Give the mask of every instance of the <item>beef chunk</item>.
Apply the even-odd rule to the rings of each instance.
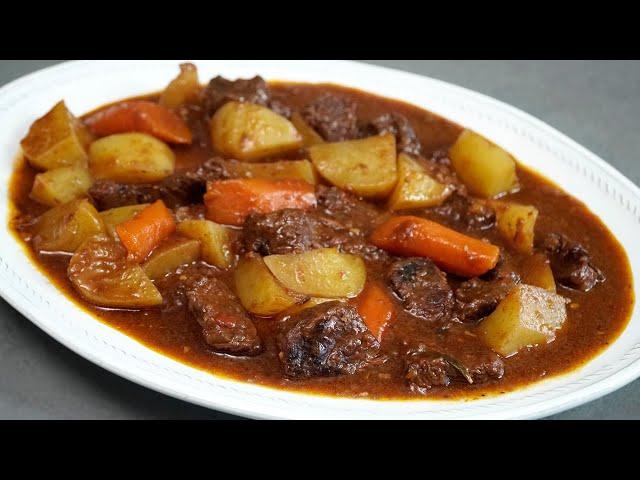
[[[505,369],[504,361],[496,354],[489,352],[479,361],[474,362],[468,369],[470,375],[473,380],[473,382],[477,384],[486,382],[492,379],[499,379],[503,377]]]
[[[332,142],[342,141],[356,138],[358,136],[357,115],[356,116],[357,104],[330,93],[325,93],[304,108],[301,113],[306,122],[322,136],[326,140]]]
[[[455,356],[440,353],[431,349],[424,344],[420,344],[417,348],[411,349],[407,352],[405,359],[405,377],[411,390],[424,394],[433,387],[442,386],[449,386],[453,379],[465,381],[476,384],[483,383],[492,379],[501,379],[504,374],[504,363],[500,357],[489,350],[479,351],[475,349],[464,352],[456,352]]]
[[[98,210],[104,210],[129,205],[152,202],[161,197],[156,185],[151,184],[125,184],[116,182],[109,180],[96,180],[90,188],[89,193]]]
[[[193,136],[192,145],[197,145],[203,148],[210,148],[211,143],[210,138],[209,118],[204,108],[200,105],[186,104],[182,104],[174,110],[182,119],[187,125]]]
[[[246,251],[257,252],[264,256],[274,254],[300,253],[312,249],[330,245],[334,239],[333,230],[324,225],[320,217],[312,212],[307,212],[297,209],[285,209],[265,214],[253,213],[248,216],[243,227],[243,238]],[[335,242],[340,242],[336,237]]]
[[[215,158],[207,161],[195,168],[173,174],[158,183],[132,184],[120,183],[108,180],[97,180],[88,191],[98,210],[103,210],[128,205],[151,202],[160,199],[170,208],[202,202],[202,197],[205,192],[207,180],[228,178],[229,174],[219,160]]]
[[[329,187],[319,184],[316,190],[317,206],[318,210],[326,216],[331,218],[347,228],[358,229],[363,233],[367,233],[374,228],[376,220],[381,215],[379,210],[374,206],[359,198],[336,187]]]
[[[304,211],[297,209],[286,209],[265,214],[253,213],[248,216],[243,226],[243,240],[245,252],[256,252],[264,256],[274,254],[300,253],[317,248],[336,247],[343,252],[359,255],[366,260],[374,261],[388,258],[388,254],[370,243],[364,235],[346,227],[334,220],[314,211]]]
[[[211,115],[224,104],[230,101],[247,102],[267,106],[270,99],[270,95],[268,87],[265,81],[262,77],[258,76],[248,79],[238,79],[233,81],[217,76],[210,81],[204,91],[204,106],[206,111]]]
[[[561,234],[551,234],[546,236],[543,242],[543,247],[549,256],[551,268],[555,279],[564,286],[585,292],[591,290],[596,284],[605,280],[604,274],[596,267],[591,263],[590,256],[587,250],[580,244],[570,240],[565,236]]]
[[[488,205],[481,201],[455,191],[442,205],[432,208],[426,209],[425,213],[434,220],[448,225],[458,229],[481,231],[491,228],[495,225],[495,211]]]
[[[172,316],[184,310],[197,321],[202,328],[205,340],[215,351],[228,354],[253,356],[261,352],[261,343],[255,326],[245,313],[236,297],[219,277],[220,270],[201,262],[179,267],[173,272],[157,280],[156,285],[163,297],[162,314]]]
[[[285,322],[278,337],[280,356],[287,376],[301,378],[319,376],[331,376],[341,374],[352,374],[364,367],[378,355],[379,343],[366,326],[354,307],[337,301],[330,301],[304,310],[294,315]]]
[[[429,259],[416,257],[396,261],[391,265],[387,274],[387,280],[392,289],[402,302],[405,310],[415,316],[432,322],[446,320],[450,318],[454,305],[453,293],[447,282],[445,274]]]
[[[451,161],[446,150],[437,150],[432,153],[431,158],[425,160],[425,165],[428,172],[431,176],[441,183],[449,186],[450,189],[456,192],[460,195],[467,196],[468,192],[466,187],[459,179],[451,164]]]
[[[474,278],[464,282],[455,290],[456,306],[456,314],[459,319],[464,322],[475,322],[489,315],[497,307],[498,303],[504,299],[519,282],[519,276],[513,272],[499,276],[491,280],[485,280],[478,278]]]
[[[389,133],[394,135],[396,139],[397,150],[411,155],[418,156],[421,152],[421,144],[413,128],[407,119],[401,115],[396,113],[392,113],[379,116],[372,120],[368,129],[371,133],[380,135]]]
[[[202,276],[192,281],[186,292],[188,309],[202,327],[205,341],[216,351],[234,355],[245,355],[252,356],[261,353],[261,343],[255,326],[245,313],[235,296],[222,281],[214,277]]]
[[[456,370],[446,357],[436,352],[428,351],[417,351],[409,354],[405,361],[405,377],[411,390],[423,393],[435,386],[448,386],[451,381],[451,377],[455,376]]]

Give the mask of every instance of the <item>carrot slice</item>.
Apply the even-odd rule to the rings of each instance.
[[[177,115],[165,107],[149,101],[133,100],[119,103],[99,111],[87,118],[84,122],[95,135],[102,136],[127,132],[141,132],[149,134],[167,142],[179,144],[189,144],[192,140],[192,134],[185,122]]]
[[[356,307],[364,322],[374,336],[380,341],[384,330],[394,316],[394,304],[382,285],[377,282],[371,282],[366,285],[364,291],[356,298]]]
[[[287,208],[307,209],[315,206],[316,202],[314,186],[304,181],[296,180],[287,180],[273,181],[255,178],[249,179],[238,179],[219,181],[210,181],[207,185],[207,193],[203,196],[206,209],[206,218],[219,223],[231,225],[242,225],[246,217],[253,212],[266,213]]]
[[[161,242],[172,234],[176,230],[176,225],[172,215],[161,200],[157,201],[143,209],[135,216],[129,220],[117,225],[115,228],[120,240],[127,250],[129,258],[134,261],[140,262],[146,258]]]
[[[376,229],[371,236],[371,240],[375,245],[392,253],[405,256],[421,256],[428,257],[444,270],[461,276],[470,277],[481,275],[494,268],[499,258],[500,250],[497,246],[463,234],[432,221],[414,216],[397,216],[391,218]]]

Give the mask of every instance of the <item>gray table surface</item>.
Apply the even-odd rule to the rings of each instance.
[[[369,62],[413,72],[451,82],[489,95],[518,107],[555,127],[611,163],[636,184],[640,183],[640,165],[637,155],[640,147],[640,62],[608,61],[421,61],[399,60]],[[0,419],[231,419],[236,417],[185,403],[144,388],[99,368],[59,344],[37,328],[0,298]],[[640,419],[640,379],[600,399],[548,418],[557,419]],[[58,61],[0,61],[0,86],[23,75],[59,62]]]

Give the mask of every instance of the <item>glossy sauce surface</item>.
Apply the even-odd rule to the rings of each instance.
[[[447,388],[437,387],[431,390],[426,398],[472,398],[508,391],[528,383],[573,369],[587,361],[614,341],[626,325],[633,305],[632,278],[625,252],[603,223],[582,204],[537,174],[519,165],[520,191],[507,197],[511,200],[536,206],[540,212],[536,226],[536,236],[559,231],[588,248],[594,262],[608,278],[587,294],[559,286],[558,293],[571,300],[567,321],[554,342],[524,351],[505,360],[504,378],[477,385],[456,381]],[[154,349],[197,368],[244,381],[276,387],[342,396],[380,398],[425,398],[410,391],[403,379],[403,361],[398,352],[403,338],[434,339],[450,348],[472,348],[477,339],[474,325],[456,325],[450,333],[442,335],[432,326],[404,312],[398,303],[395,313],[398,319],[384,332],[381,350],[389,359],[383,365],[367,368],[354,375],[300,380],[284,378],[275,342],[276,319],[253,318],[266,347],[264,353],[254,358],[239,358],[213,353],[204,342],[200,326],[183,311],[162,312],[158,310],[131,312],[100,309],[82,300],[73,290],[66,276],[67,256],[37,255],[25,241],[25,248],[52,281],[72,299],[102,321]],[[335,86],[274,83],[270,85],[273,97],[294,108],[301,108],[323,92],[331,91],[357,100],[359,120],[366,121],[389,111],[399,112],[410,120],[421,142],[426,156],[439,149],[446,149],[454,142],[461,130],[459,126],[414,106]],[[10,195],[20,215],[35,216],[46,210],[28,197],[36,171],[22,160],[15,170]],[[206,125],[195,118],[195,138],[203,140],[191,146],[172,147],[176,153],[178,169],[196,165],[212,156]],[[504,248],[504,242],[493,228],[482,234],[493,243]],[[371,267],[368,272],[370,280],[380,276],[380,272]],[[513,264],[517,266],[522,259],[514,255]]]

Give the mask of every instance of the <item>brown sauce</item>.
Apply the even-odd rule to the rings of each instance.
[[[275,323],[273,319],[254,319],[265,346],[265,352],[254,358],[239,358],[213,353],[204,342],[200,326],[185,313],[163,314],[157,310],[138,312],[107,310],[95,307],[80,298],[73,289],[66,275],[68,257],[36,254],[18,231],[14,231],[33,261],[66,296],[103,322],[155,350],[196,368],[242,381],[311,393],[382,399],[401,398],[472,398],[509,391],[544,378],[570,371],[590,360],[613,342],[626,326],[633,304],[632,278],[626,254],[607,227],[578,200],[568,195],[539,174],[519,165],[518,174],[522,186],[521,191],[508,197],[515,201],[535,205],[540,212],[536,226],[536,236],[559,231],[584,245],[590,251],[593,262],[606,274],[606,280],[586,294],[559,286],[558,292],[571,300],[567,321],[554,342],[524,351],[505,360],[504,378],[477,385],[455,382],[447,388],[435,388],[426,396],[412,393],[403,381],[403,363],[394,352],[400,338],[434,335],[431,327],[397,308],[398,320],[386,331],[381,351],[390,355],[390,360],[381,367],[367,368],[353,375],[299,380],[286,379],[283,375],[274,339]],[[338,86],[271,83],[273,98],[281,99],[294,108],[300,108],[322,92],[333,91],[358,101],[360,119],[365,121],[388,111],[398,112],[408,118],[416,131],[426,154],[451,145],[462,130],[459,126],[414,106]],[[46,209],[28,197],[36,170],[20,159],[11,180],[10,197],[17,214],[38,215]],[[175,147],[178,168],[191,166],[207,159],[212,153],[206,146]],[[491,230],[487,235],[493,243],[503,246],[503,241]],[[460,335],[474,336],[473,327],[464,327]],[[370,277],[380,274],[370,270]]]

